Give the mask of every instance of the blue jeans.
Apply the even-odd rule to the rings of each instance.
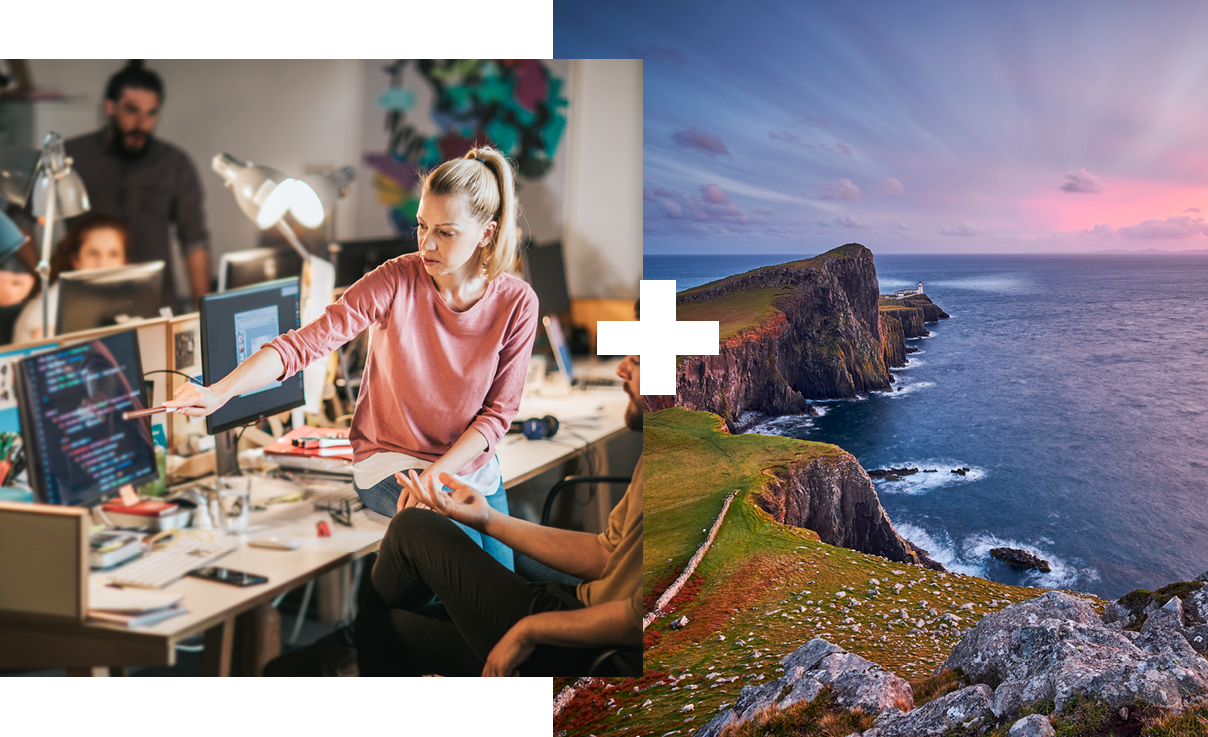
[[[401,484],[391,475],[369,489],[363,489],[358,486],[354,486],[364,505],[373,511],[388,517],[393,517],[397,510],[397,505],[401,490]],[[514,571],[513,550],[492,537],[485,535],[454,520],[450,520],[460,528],[480,547],[510,571]],[[493,494],[485,497],[491,509],[506,515],[509,514],[506,492],[501,479],[499,489]]]

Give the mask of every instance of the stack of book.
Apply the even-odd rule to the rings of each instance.
[[[111,623],[130,628],[149,626],[170,618],[188,612],[180,603],[184,594],[156,590],[121,588],[93,584],[89,589],[89,619]]]
[[[112,525],[118,527],[160,531],[177,527],[187,527],[191,510],[183,509],[175,503],[149,500],[145,500],[133,505],[127,505],[119,498],[102,504],[101,509]]]
[[[302,426],[288,433],[276,442],[264,448],[265,458],[286,469],[352,476],[353,451],[348,439],[348,429]]]

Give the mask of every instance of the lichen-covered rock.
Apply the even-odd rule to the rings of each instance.
[[[1004,719],[1018,715],[1023,705],[1050,700],[1059,713],[1078,694],[1119,706],[1141,700],[1161,706],[1179,708],[1187,700],[1208,696],[1208,661],[1194,651],[1183,634],[1178,603],[1151,613],[1140,633],[1114,631],[1103,624],[1088,601],[1054,591],[987,616],[959,642],[943,666],[946,670],[960,668],[968,679],[994,687],[993,712]]]
[[[880,737],[931,737],[946,734],[952,730],[963,728],[970,729],[993,722],[994,715],[990,707],[993,691],[985,684],[977,684],[935,699],[914,710],[906,712],[895,709],[884,710],[876,718],[876,726],[880,731]]]
[[[1014,722],[1009,731],[1008,737],[1055,737],[1056,733],[1049,719],[1043,715],[1033,714]]]
[[[767,709],[783,709],[794,704],[812,702],[827,687],[831,688],[839,705],[849,709],[861,708],[865,713],[875,714],[887,708],[909,710],[913,705],[913,695],[908,683],[874,663],[844,650],[822,639],[814,639],[780,660],[785,672],[781,678],[766,683],[743,686],[733,707],[724,711],[695,733],[695,737],[716,737],[726,725],[751,720],[759,711]]]

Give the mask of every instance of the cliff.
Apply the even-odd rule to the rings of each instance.
[[[905,345],[905,339],[928,336],[929,332],[925,329],[925,324],[950,317],[924,294],[901,298],[886,296],[880,297],[879,310],[881,321],[882,346],[887,366],[898,367],[906,365],[908,350]]]
[[[872,253],[863,245],[851,243],[810,259],[761,268],[684,291],[677,296],[678,320],[718,320],[722,340],[718,356],[682,356],[677,368],[677,393],[675,397],[646,397],[650,411],[676,406],[719,414],[732,430],[743,413],[786,414],[809,411],[806,399],[848,398],[864,392],[889,389],[892,379],[888,367],[905,364],[905,338],[927,333],[922,326],[932,314],[937,320],[942,312],[927,299],[893,306],[897,322],[910,324],[902,329],[884,319]]]
[[[826,543],[936,570],[944,570],[942,565],[931,559],[925,551],[897,534],[882,506],[870,479],[854,457],[836,448],[838,452],[813,458],[806,462],[791,462],[774,473],[775,480],[768,483],[755,496],[755,502],[779,523],[812,530]]]

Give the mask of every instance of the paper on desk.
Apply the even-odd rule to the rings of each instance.
[[[91,584],[89,590],[89,610],[131,613],[148,612],[172,606],[179,602],[183,597],[182,593],[145,589],[119,588],[97,584]]]

